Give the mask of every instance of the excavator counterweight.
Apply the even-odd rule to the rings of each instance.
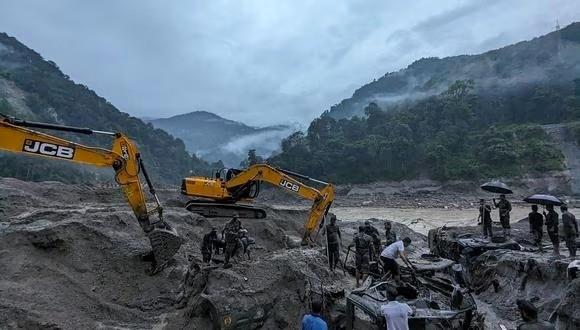
[[[103,167],[112,167],[115,172],[115,180],[119,184],[141,227],[150,240],[153,259],[152,272],[155,273],[161,270],[179,249],[183,241],[177,233],[163,218],[163,210],[140,155],[134,143],[124,135],[120,133],[105,132],[82,128],[43,123],[29,122],[0,114],[0,150],[48,158],[65,160],[77,163]],[[30,129],[37,128],[85,134],[103,134],[113,136],[113,141],[111,150],[82,145],[57,137]],[[139,176],[141,173],[145,179],[156,206],[149,210]]]

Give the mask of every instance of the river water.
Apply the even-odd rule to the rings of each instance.
[[[399,208],[377,207],[332,207],[331,212],[335,213],[340,221],[358,221],[372,218],[383,219],[401,223],[406,225],[413,230],[426,235],[430,229],[436,228],[444,225],[451,226],[461,226],[476,225],[477,221],[478,211],[477,207],[461,209],[455,208]],[[511,214],[511,221],[516,222],[527,217],[528,213],[532,211],[529,206],[518,205],[513,207]],[[273,208],[307,210],[309,207],[292,205],[277,205]],[[492,210],[492,221],[499,221],[498,210]],[[571,209],[571,212],[578,217],[580,214],[578,209]],[[556,209],[560,215],[559,209]]]

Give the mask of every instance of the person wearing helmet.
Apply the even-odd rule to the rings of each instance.
[[[392,232],[392,224],[390,221],[386,221],[384,224],[386,241],[386,246],[388,246],[397,241],[396,234],[393,230]]]
[[[240,238],[242,254],[243,254],[242,257],[247,256],[249,261],[250,259],[251,261],[251,255],[252,245],[254,245],[256,241],[252,238],[248,236],[248,230],[246,229],[241,229],[240,232]]]
[[[378,259],[377,252],[378,254],[381,249],[380,248],[380,235],[378,229],[371,225],[371,223],[368,219],[364,223],[364,233],[372,238],[372,242],[374,249],[373,248],[374,253],[370,255],[370,259],[374,261]]]
[[[223,231],[221,232],[225,234],[225,249],[224,268],[231,268],[230,260],[235,254],[239,242],[240,232],[242,228],[238,215],[234,215],[230,221],[226,224]]]
[[[369,269],[369,257],[373,252],[374,248],[372,242],[372,238],[365,233],[364,226],[359,226],[358,233],[354,235],[353,241],[348,247],[348,249],[355,247],[356,263],[356,285],[358,288],[360,280],[365,281],[368,275]]]

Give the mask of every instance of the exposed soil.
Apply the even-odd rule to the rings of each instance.
[[[172,191],[164,191],[162,196],[166,209],[166,220],[177,229],[186,242],[174,259],[162,272],[154,276],[149,275],[149,264],[140,258],[149,251],[149,244],[118,189],[77,185],[66,185],[55,182],[32,183],[0,177],[0,324],[0,328],[78,329],[83,328],[124,329],[206,329],[221,322],[245,322],[246,328],[297,328],[311,300],[323,294],[330,324],[341,324],[346,295],[354,288],[354,277],[340,269],[336,274],[329,272],[324,247],[303,248],[296,245],[302,235],[302,226],[308,211],[300,209],[267,208],[268,218],[242,221],[256,242],[251,261],[238,258],[231,269],[223,269],[220,263],[222,255],[214,256],[215,262],[211,267],[201,267],[200,241],[212,227],[222,228],[225,220],[205,218],[183,210],[183,199]],[[529,249],[521,252],[489,252],[476,261],[473,276],[477,278],[477,271],[494,273],[500,278],[501,290],[498,294],[489,288],[478,295],[482,311],[487,311],[487,325],[502,323],[510,327],[516,325],[518,317],[513,305],[515,297],[527,297],[537,302],[544,318],[557,309],[563,317],[575,320],[567,301],[557,306],[561,297],[574,301],[573,294],[579,285],[571,285],[566,290],[566,280],[561,271],[567,262],[540,257]],[[362,207],[352,208],[364,212],[355,217],[340,211],[340,206],[336,208],[343,234],[342,259],[357,227],[366,219],[374,217]],[[394,223],[393,228],[399,238],[410,236],[413,240],[412,259],[421,266],[420,254],[429,252],[426,236],[412,230],[404,224]],[[531,258],[537,259],[545,280],[529,275],[525,289],[518,291],[522,279],[521,264]],[[526,247],[527,223],[515,225],[514,234],[522,246]],[[384,220],[371,219],[372,223],[382,232]],[[388,220],[398,221],[400,214],[391,212]],[[321,244],[325,237],[318,234],[317,239]],[[477,227],[465,231],[479,232]],[[349,264],[355,263],[351,253]]]

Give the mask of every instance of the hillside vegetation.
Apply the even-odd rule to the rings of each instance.
[[[0,112],[29,120],[92,128],[105,131],[123,132],[136,141],[151,174],[158,181],[175,184],[192,170],[206,170],[207,164],[187,152],[182,141],[174,138],[169,134],[125,113],[121,112],[110,103],[85,86],[74,82],[66,75],[62,73],[55,63],[43,59],[40,55],[6,34],[0,33]],[[57,180],[65,182],[75,182],[99,179],[102,173],[108,177],[112,171],[95,171],[91,168],[6,153],[2,152],[0,156],[0,176],[9,176],[32,180]],[[73,141],[93,146],[110,147],[111,139],[107,136],[84,136],[51,132],[51,134],[63,136]]]
[[[342,101],[311,123],[306,133],[295,133],[282,142],[282,153],[268,160],[274,164],[339,183],[352,183],[420,178],[430,178],[442,180],[512,177],[564,169],[564,156],[540,125],[575,121],[580,118],[580,23],[575,23],[559,31],[528,41],[478,55],[423,59],[398,72],[389,74],[357,90],[351,98]]]
[[[580,77],[580,23],[573,23],[565,28],[534,39],[476,55],[463,55],[444,58],[423,58],[396,72],[391,72],[357,89],[352,96],[331,107],[328,112],[334,119],[349,118],[356,115],[364,117],[364,110],[369,103],[373,102],[385,109],[403,103],[411,103],[442,93],[456,80],[474,80],[476,93],[487,98],[497,98],[500,102],[490,103],[489,107],[496,112],[489,115],[502,115],[507,122],[534,113],[526,111],[529,104],[548,107],[547,112],[551,113],[550,108],[561,106],[548,98],[543,98],[544,104],[540,104],[531,99],[554,89],[568,93],[573,80]],[[556,112],[551,119],[558,120]]]

